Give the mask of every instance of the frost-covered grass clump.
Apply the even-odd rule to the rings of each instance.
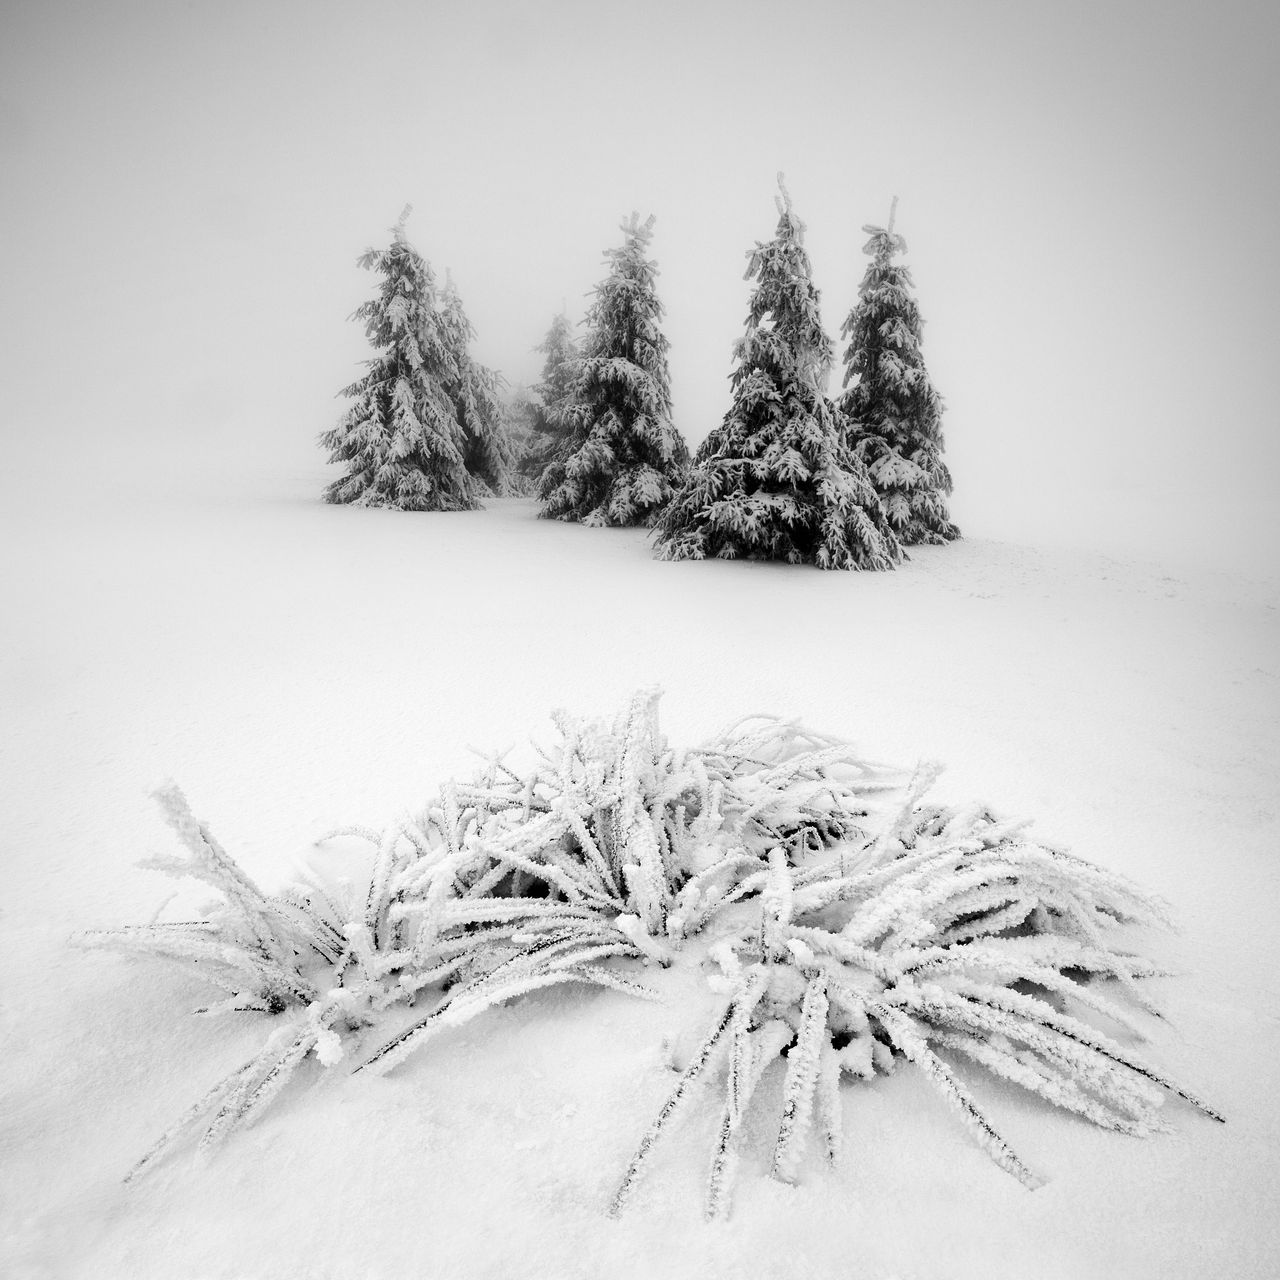
[[[557,715],[558,741],[522,773],[495,757],[471,783],[447,782],[422,814],[386,830],[334,833],[368,844],[362,887],[315,876],[268,897],[245,876],[171,785],[156,795],[187,853],[143,864],[205,881],[220,894],[220,907],[203,919],[151,924],[90,935],[95,942],[163,955],[194,966],[222,995],[199,1012],[253,1012],[270,1018],[262,1050],[195,1104],[132,1169],[131,1178],[192,1132],[206,1147],[263,1109],[307,1056],[361,1070],[389,1070],[440,1034],[511,998],[565,982],[591,984],[657,999],[640,980],[646,967],[712,962],[711,983],[727,997],[621,1179],[610,1210],[624,1208],[655,1139],[693,1085],[718,1079],[724,1104],[707,1187],[707,1214],[727,1213],[743,1120],[765,1071],[783,1071],[783,1101],[772,1165],[776,1177],[794,1181],[808,1135],[815,1126],[832,1161],[840,1150],[838,1090],[841,1079],[870,1080],[905,1059],[942,1091],[995,1162],[1031,1187],[1037,1181],[987,1120],[950,1065],[962,1057],[1101,1126],[1141,1135],[1165,1128],[1158,1107],[1170,1091],[1217,1119],[1215,1112],[1135,1057],[1128,1044],[1143,1037],[1137,1015],[1156,1012],[1139,985],[1155,968],[1114,943],[1123,925],[1166,923],[1159,905],[1124,879],[1026,836],[1025,824],[1001,821],[985,808],[943,809],[924,801],[936,770],[906,776],[862,760],[849,745],[770,717],[748,717],[696,749],[674,750],[658,730],[656,692],[641,692],[611,723]]]

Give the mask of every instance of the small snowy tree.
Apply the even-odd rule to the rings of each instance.
[[[505,408],[501,398],[502,376],[472,358],[470,348],[475,335],[451,276],[446,272],[446,284],[440,299],[440,326],[451,353],[456,375],[446,381],[446,391],[453,403],[465,442],[464,461],[468,471],[494,495],[504,492],[514,461]]]
[[[688,462],[688,448],[672,423],[667,355],[669,343],[659,327],[663,311],[655,290],[656,264],[645,257],[655,220],[652,215],[642,224],[635,213],[623,224],[624,246],[606,251],[611,273],[595,290],[595,300],[586,318],[588,333],[580,358],[574,363],[572,397],[563,412],[569,436],[543,473],[540,491],[545,516],[592,525],[649,525],[670,497]]]
[[[541,380],[532,390],[529,406],[529,433],[519,465],[520,474],[531,484],[537,485],[548,467],[560,454],[570,435],[567,408],[572,402],[573,375],[579,353],[567,314],[563,311],[555,317],[544,341],[535,349],[545,355]]]
[[[337,425],[319,436],[321,445],[330,451],[330,461],[344,466],[347,472],[328,486],[323,495],[328,502],[407,510],[463,510],[478,507],[482,490],[468,469],[469,442],[448,389],[459,380],[457,356],[437,310],[435,280],[428,262],[405,240],[404,225],[411,208],[407,205],[394,229],[394,241],[388,250],[369,249],[357,262],[382,276],[377,297],[359,306],[351,318],[364,321],[366,333],[377,354],[367,362],[368,373],[341,393],[354,401]]]
[[[501,395],[513,461],[512,471],[509,475],[506,490],[509,495],[527,496],[536,495],[537,481],[530,478],[528,461],[534,438],[534,419],[539,408],[534,387],[523,382],[505,383]]]
[[[752,558],[807,562],[829,569],[890,569],[902,556],[864,467],[846,446],[837,413],[824,391],[832,360],[832,346],[820,323],[819,298],[803,242],[804,229],[779,174],[778,223],[775,239],[755,245],[745,278],[756,280],[744,336],[736,343],[731,408],[700,449],[684,484],[657,524],[658,555],[665,559]]]
[[[922,319],[913,296],[910,270],[893,262],[894,255],[907,249],[903,236],[894,233],[892,210],[888,227],[863,226],[870,238],[862,250],[873,258],[859,287],[859,298],[841,330],[848,343],[844,358],[846,391],[840,402],[854,452],[864,461],[897,536],[904,545],[944,543],[961,536],[948,515],[947,496],[952,492],[952,478],[942,458],[941,398],[932,385],[921,352]]]

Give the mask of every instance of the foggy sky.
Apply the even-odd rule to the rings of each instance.
[[[944,422],[960,520],[981,529],[1019,502],[1034,515],[1073,487],[1165,496],[1169,520],[1189,493],[1275,517],[1269,486],[1280,460],[1272,374],[1277,352],[1277,92],[1273,80],[1280,12],[1275,3],[694,3],[555,0],[551,3],[10,3],[0,17],[0,366],[4,390],[0,427],[23,476],[55,464],[124,467],[143,454],[213,465],[241,455],[255,465],[318,466],[316,437],[342,410],[337,394],[369,353],[360,327],[346,319],[374,283],[353,261],[367,245],[383,245],[403,204],[415,205],[407,234],[442,276],[450,268],[478,334],[475,354],[516,382],[537,379],[536,346],[562,304],[579,321],[625,215],[653,213],[677,424],[695,446],[726,411],[732,346],[746,313],[745,252],[774,231],[775,174],[782,169],[807,232],[827,330],[836,340],[864,269],[862,223],[884,221],[894,195],[924,318],[926,363],[948,406]]]

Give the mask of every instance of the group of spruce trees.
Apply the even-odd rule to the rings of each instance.
[[[404,214],[388,251],[369,250],[359,262],[382,273],[380,295],[356,311],[378,353],[365,376],[344,392],[354,403],[322,442],[347,473],[325,490],[328,501],[415,510],[464,510],[513,484],[536,493],[544,516],[591,525],[651,525],[659,558],[751,557],[850,569],[892,569],[910,545],[947,542],[959,536],[946,507],[953,483],[942,457],[941,400],[931,383],[920,352],[921,320],[908,270],[893,261],[906,242],[889,227],[865,226],[870,262],[845,325],[844,392],[833,401],[824,391],[835,355],[822,325],[801,223],[781,179],[775,238],[752,249],[746,279],[755,281],[744,334],[735,345],[731,407],[693,457],[673,424],[667,355],[654,263],[646,257],[655,219],[624,221],[622,247],[605,252],[610,273],[595,291],[580,345],[561,313],[540,348],[546,357],[541,381],[532,390],[519,458],[504,417],[497,376],[468,355],[472,331],[451,283],[438,293],[431,269],[404,238]]]

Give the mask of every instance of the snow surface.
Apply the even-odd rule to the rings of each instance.
[[[950,547],[921,549],[894,574],[827,573],[774,565],[655,563],[641,531],[590,530],[535,519],[532,503],[505,499],[478,513],[415,516],[322,506],[320,465],[240,477],[75,487],[5,498],[3,521],[3,828],[0,1274],[16,1277],[315,1278],[549,1276],[1000,1278],[1270,1276],[1280,1271],[1277,1227],[1280,1025],[1277,868],[1280,642],[1276,584],[1178,557],[1164,564],[1129,552],[971,536]],[[655,1007],[608,991],[556,990],[486,1014],[381,1079],[310,1063],[272,1110],[205,1160],[183,1152],[128,1189],[118,1179],[169,1123],[262,1040],[263,1021],[191,1018],[204,991],[178,969],[75,947],[76,930],[147,920],[175,885],[132,864],[173,845],[146,793],[169,775],[260,884],[276,887],[334,825],[383,822],[422,802],[439,779],[471,770],[468,750],[549,738],[552,707],[610,715],[636,687],[658,682],[667,736],[690,745],[745,712],[774,711],[851,738],[874,758],[944,760],[943,798],[980,798],[1168,898],[1186,927],[1151,944],[1181,975],[1158,983],[1170,1025],[1155,1028],[1150,1058],[1229,1117],[1222,1127],[1171,1101],[1174,1134],[1143,1141],[1106,1134],[980,1077],[974,1090],[1016,1149],[1049,1182],[1032,1193],[991,1164],[931,1090],[909,1072],[845,1090],[846,1157],[836,1173],[807,1153],[798,1188],[769,1180],[765,1106],[725,1226],[701,1220],[714,1108],[690,1108],[656,1151],[626,1215],[610,1222],[603,1206],[669,1086],[662,1040],[701,1023],[717,998],[696,976],[661,975],[674,1003]]]

